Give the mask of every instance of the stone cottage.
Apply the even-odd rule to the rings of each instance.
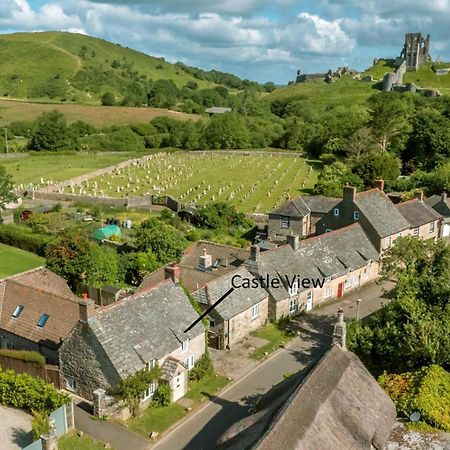
[[[432,208],[442,216],[443,220],[440,237],[446,237],[450,236],[450,198],[445,192],[440,195],[434,195],[424,200],[425,203]]]
[[[111,305],[96,311],[79,321],[62,345],[60,353],[60,365],[67,389],[89,400],[93,400],[95,391],[99,388],[111,393],[120,381],[140,370],[152,368],[157,364],[162,368],[162,379],[170,384],[172,391],[172,401],[176,401],[186,393],[188,388],[188,372],[205,351],[205,331],[202,324],[198,324],[187,333],[183,332],[198,316],[181,286],[169,278],[152,287]],[[152,384],[143,401],[150,399],[157,385]]]
[[[72,292],[64,279],[44,267],[41,267],[0,280],[0,348],[36,351],[44,355],[50,364],[57,364],[59,360],[59,353],[61,345],[80,318],[86,314],[86,310],[94,310],[94,304],[91,300],[78,298]]]
[[[238,287],[225,299],[214,308],[209,315],[209,345],[218,349],[231,348],[254,330],[265,324],[268,320],[268,292],[261,286],[253,287]],[[252,283],[254,277],[244,266],[238,269],[210,282],[192,294],[205,310],[213,304],[233,286],[241,286],[248,281]]]

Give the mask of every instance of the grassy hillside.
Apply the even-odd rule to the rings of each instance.
[[[183,120],[192,119],[196,120],[199,116],[159,108],[139,107],[107,107],[91,105],[65,104],[34,103],[23,101],[0,100],[0,127],[5,126],[12,122],[25,120],[31,121],[41,114],[55,109],[61,112],[66,118],[69,123],[82,120],[96,127],[101,127],[115,125],[123,125],[133,123],[147,123],[156,117],[163,116]]]
[[[82,103],[98,103],[100,98],[108,90],[119,96],[124,95],[124,89],[128,89],[136,81],[140,82],[148,80],[167,79],[173,80],[178,87],[184,86],[188,81],[195,81],[200,88],[214,87],[214,84],[196,78],[175,65],[167,63],[161,58],[155,58],[131,49],[99,39],[83,35],[64,32],[44,32],[40,33],[18,33],[0,36],[0,97],[75,102]]]
[[[429,63],[421,67],[416,72],[412,71],[405,74],[404,79],[404,83],[414,82],[418,87],[429,88],[434,88],[440,90],[442,94],[450,95],[450,74],[444,75],[437,75],[432,71],[433,63]],[[375,65],[365,71],[363,75],[372,75],[373,78],[381,80],[385,73],[396,71],[392,60],[379,60]]]

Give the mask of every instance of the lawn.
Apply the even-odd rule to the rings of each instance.
[[[285,202],[288,197],[294,197],[306,192],[316,184],[320,164],[297,156],[290,156],[265,152],[216,152],[162,153],[156,154],[150,159],[117,171],[109,175],[92,179],[82,184],[83,192],[92,195],[105,195],[115,197],[140,196],[145,194],[170,195],[185,203],[203,204],[216,201],[225,201],[235,205],[238,210],[245,212],[266,212]],[[78,193],[80,187],[71,188],[67,187],[66,192]]]
[[[95,170],[113,165],[125,160],[130,159],[139,155],[135,153],[127,152],[111,154],[96,153],[96,154],[81,153],[65,154],[52,154],[46,153],[41,155],[31,154],[29,156],[6,159],[0,159],[0,165],[5,166],[7,170],[13,177],[15,184],[40,183],[42,177],[46,180],[61,181],[75,177]]]
[[[268,343],[258,348],[249,355],[253,358],[259,360],[264,358],[266,352],[270,354],[278,348],[282,343],[286,343],[292,339],[296,335],[284,329],[281,325],[274,323],[270,323],[251,333],[251,335],[256,337],[265,339],[269,341]]]
[[[152,432],[156,432],[161,433],[170,427],[185,416],[188,412],[185,407],[177,403],[173,403],[166,407],[155,408],[149,407],[141,417],[130,419],[127,424],[130,429],[146,437]],[[213,396],[228,383],[227,379],[220,375],[206,378],[198,382],[189,382],[190,389],[186,396],[194,402],[192,408],[206,398]]]
[[[2,278],[26,271],[45,264],[45,260],[42,258],[31,253],[12,247],[0,243],[0,278]]]
[[[79,436],[76,432],[72,432],[63,436],[58,439],[58,446],[59,450],[104,450],[106,444],[94,440],[87,436]]]

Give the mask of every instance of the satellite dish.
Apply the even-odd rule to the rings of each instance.
[[[416,412],[412,413],[409,417],[410,421],[416,423],[414,422],[418,422],[420,420],[421,416],[420,412]]]

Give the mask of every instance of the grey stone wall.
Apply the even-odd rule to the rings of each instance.
[[[304,230],[305,226],[304,225],[305,218],[301,219],[294,218],[290,217],[290,221],[288,229],[281,226],[281,219],[285,216],[274,214],[269,214],[268,223],[268,232],[269,238],[274,239],[278,237],[284,237],[293,233],[294,235],[303,236],[305,235]]]

